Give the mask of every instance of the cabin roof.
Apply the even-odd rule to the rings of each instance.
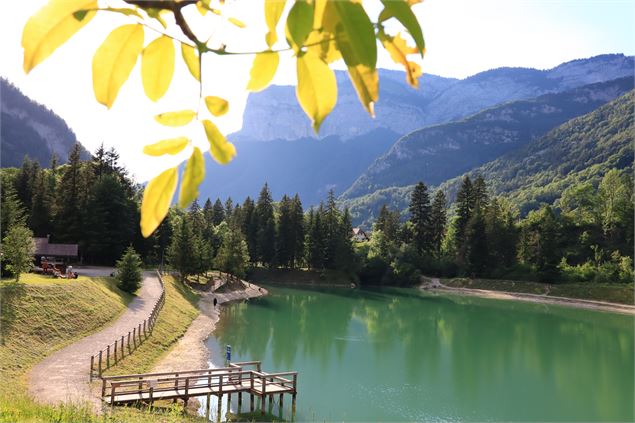
[[[69,257],[78,257],[78,244],[63,244],[49,243],[49,238],[40,238],[36,237],[33,238],[35,245],[34,255],[39,256],[46,256]]]

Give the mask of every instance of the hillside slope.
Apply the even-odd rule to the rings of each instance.
[[[635,92],[631,91],[590,113],[573,119],[554,129],[542,137],[515,151],[506,154],[466,173],[470,178],[480,174],[487,180],[491,193],[509,198],[524,214],[544,203],[553,204],[567,187],[582,182],[597,183],[609,169],[616,168],[631,173],[634,158],[633,139],[635,131],[633,111],[635,104]],[[344,201],[351,209],[354,223],[369,227],[382,205],[387,204],[396,209],[405,211],[414,185],[382,189],[359,198]],[[444,183],[438,187],[447,193],[449,201],[453,202],[463,174]]]
[[[436,185],[509,152],[519,148],[564,122],[589,112],[633,89],[633,78],[629,77],[585,86],[561,93],[549,94],[532,99],[508,103],[482,111],[463,120],[424,128],[413,132],[399,139],[387,153],[376,160],[355,182],[344,194],[343,198],[350,199],[370,193],[382,188],[405,186],[421,181],[431,185]]]
[[[25,155],[39,162],[41,166],[48,166],[53,154],[57,154],[59,162],[65,162],[73,146],[77,141],[76,136],[63,119],[44,106],[26,97],[20,90],[4,79],[0,77],[0,109],[1,113],[0,140],[1,145],[0,156],[0,167],[11,167],[20,166]],[[82,158],[88,158],[88,152],[84,150]]]
[[[551,204],[560,197],[563,190],[572,185],[583,182],[591,182],[596,186],[607,171],[614,168],[632,173],[634,156],[633,139],[635,132],[633,111],[635,106],[635,91],[630,92],[604,106],[588,114],[572,120],[553,130],[543,137],[518,150],[505,155],[468,173],[472,177],[479,174],[486,178],[492,193],[505,196],[518,206],[523,214],[543,203]],[[440,188],[449,193],[450,198],[454,198],[462,176],[441,184]]]

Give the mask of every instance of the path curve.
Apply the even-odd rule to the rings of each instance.
[[[89,382],[90,357],[103,347],[111,343],[117,338],[126,333],[149,316],[155,303],[160,296],[162,291],[160,282],[155,272],[144,272],[142,286],[136,298],[128,305],[128,309],[111,325],[100,331],[84,338],[50,355],[34,367],[29,374],[28,392],[38,402],[53,404],[68,402],[75,403],[89,401],[94,405],[96,412],[100,409],[100,399],[91,394],[91,388]]]

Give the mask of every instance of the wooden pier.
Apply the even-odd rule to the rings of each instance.
[[[217,420],[220,421],[221,407],[223,395],[228,395],[228,404],[231,404],[232,394],[237,394],[237,407],[240,414],[242,406],[242,394],[248,394],[250,398],[250,411],[254,412],[255,396],[261,397],[261,413],[265,415],[265,399],[269,397],[269,411],[271,412],[274,396],[278,394],[280,411],[282,411],[284,394],[290,394],[292,398],[292,421],[295,415],[297,388],[297,372],[267,373],[262,371],[260,361],[230,363],[229,367],[214,369],[208,369],[163,373],[138,374],[106,377],[102,377],[102,400],[111,406],[142,402],[150,404],[157,400],[181,399],[185,401],[192,397],[207,397],[206,415],[209,419],[211,395],[216,396],[218,400]]]

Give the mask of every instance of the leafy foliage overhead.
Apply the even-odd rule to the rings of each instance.
[[[227,13],[223,0],[217,4],[207,0],[123,0],[131,7],[121,8],[101,6],[94,0],[50,0],[48,4],[29,19],[23,30],[24,69],[27,73],[49,56],[83,27],[97,14],[115,13],[126,16],[132,23],[115,28],[98,48],[93,58],[93,87],[97,101],[109,108],[113,106],[120,90],[141,56],[141,77],[145,95],[155,102],[166,94],[172,80],[176,58],[174,42],[180,43],[182,59],[193,77],[203,86],[204,75],[202,55],[207,54],[224,55],[255,54],[248,89],[256,91],[264,89],[274,77],[279,61],[277,52],[291,49],[296,56],[298,78],[296,91],[299,102],[317,133],[321,124],[335,106],[337,99],[337,86],[331,64],[342,57],[361,104],[374,117],[374,104],[378,101],[379,81],[377,69],[377,40],[390,52],[393,59],[405,67],[409,84],[416,88],[420,69],[419,65],[408,60],[408,56],[416,53],[422,57],[425,47],[421,28],[411,8],[418,0],[385,0],[377,22],[372,22],[361,3],[353,0],[298,0],[291,2],[268,0],[264,2],[264,16],[268,31],[264,36],[268,49],[257,52],[233,51],[225,45],[232,40],[219,40],[213,36],[205,41],[192,30],[184,14],[185,8],[195,8],[213,26],[229,23],[239,28],[246,27],[241,20]],[[178,179],[178,166],[164,172],[148,184],[144,197],[141,220],[142,232],[147,237],[158,227],[166,213]],[[195,116],[209,139],[211,156],[221,164],[228,163],[235,155],[235,147],[222,135],[213,122],[204,116],[199,108]],[[186,173],[180,204],[184,206],[203,179]],[[214,96],[205,98],[208,111],[215,117],[225,114],[230,104],[225,100]],[[289,10],[284,27],[288,48],[275,49],[279,23],[286,6]],[[395,35],[386,35],[384,23],[393,18],[403,27],[403,31]],[[161,114],[156,120],[169,125],[186,124],[190,122],[183,114],[164,119]],[[146,44],[146,28],[160,35]],[[194,149],[186,170],[200,159]],[[408,47],[402,36],[412,39],[416,47]]]

